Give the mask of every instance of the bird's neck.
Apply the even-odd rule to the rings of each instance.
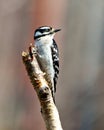
[[[38,44],[50,45],[51,46],[53,42],[53,39],[49,37],[45,38],[47,37],[41,37],[40,39],[35,42]]]

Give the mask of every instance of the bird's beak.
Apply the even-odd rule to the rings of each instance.
[[[60,29],[55,29],[54,32],[56,33],[57,32],[62,30]]]

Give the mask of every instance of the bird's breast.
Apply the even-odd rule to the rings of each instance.
[[[53,77],[54,73],[53,68],[53,64],[51,51],[51,47],[48,45],[40,45],[38,44],[37,48],[38,56],[38,60],[40,64],[42,71],[46,72],[46,73],[52,77]]]

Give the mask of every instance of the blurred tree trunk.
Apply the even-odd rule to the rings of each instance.
[[[33,35],[34,31],[38,26],[45,25],[49,25],[55,27],[59,27],[62,25],[64,4],[65,4],[63,0],[58,0],[58,10],[55,6],[56,2],[55,0],[51,1],[31,0],[32,1],[24,0],[8,0],[10,1],[1,0],[0,3],[0,57],[0,85],[1,83],[0,92],[0,129],[3,130],[31,130],[35,129],[39,130],[41,129],[45,129],[43,121],[40,114],[40,107],[38,101],[38,100],[27,76],[23,64],[22,66],[21,52],[28,46],[28,42],[33,42]]]

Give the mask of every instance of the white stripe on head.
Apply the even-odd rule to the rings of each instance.
[[[41,27],[39,28],[41,29],[49,29],[51,27],[45,26]]]

